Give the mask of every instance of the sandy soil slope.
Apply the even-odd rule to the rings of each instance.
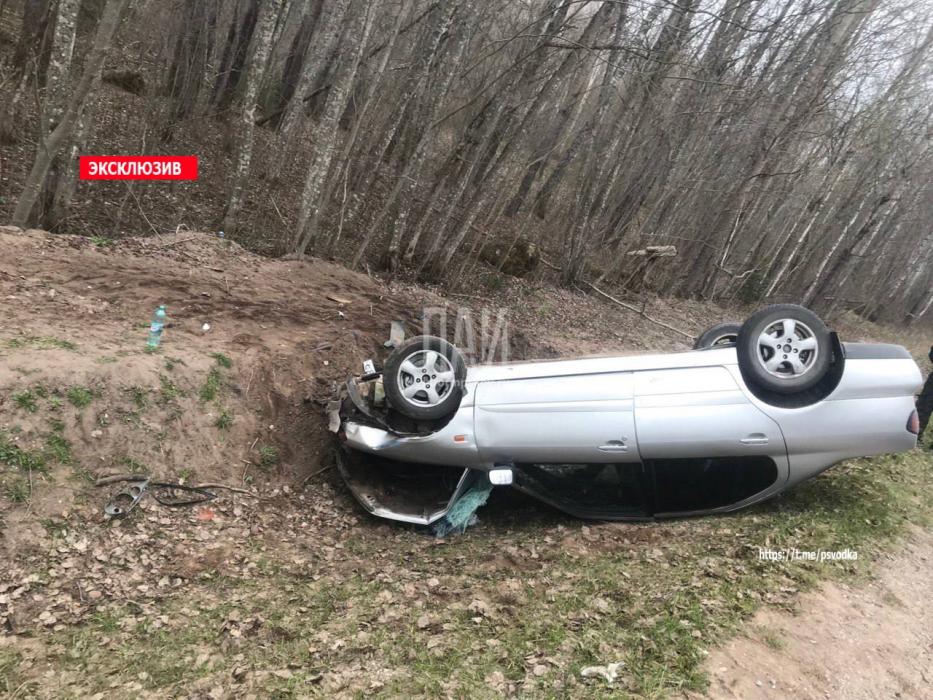
[[[777,698],[871,700],[878,698],[933,698],[933,592],[933,534],[917,529],[901,550],[892,553],[878,567],[877,577],[865,586],[828,583],[801,597],[796,615],[766,609],[759,612],[748,625],[749,632],[710,654],[707,665],[711,679],[710,698],[718,699],[772,700]]]

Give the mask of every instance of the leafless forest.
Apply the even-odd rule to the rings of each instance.
[[[187,227],[221,231],[245,245],[271,254],[306,253],[334,258],[349,265],[468,287],[479,269],[555,276],[564,284],[606,286],[625,296],[647,286],[655,292],[717,300],[802,302],[826,313],[847,309],[873,319],[907,323],[933,318],[933,118],[933,4],[920,0],[394,0],[0,0],[0,218],[21,225],[106,236]],[[198,183],[83,183],[76,180],[78,153],[191,153],[202,158]]]

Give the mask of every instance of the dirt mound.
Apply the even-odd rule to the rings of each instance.
[[[160,478],[239,483],[301,476],[318,468],[328,454],[319,403],[332,395],[338,381],[359,370],[362,360],[379,352],[389,317],[413,321],[414,303],[404,295],[390,295],[378,282],[322,261],[269,261],[205,234],[182,233],[156,240],[131,239],[116,245],[104,240],[0,230],[0,289],[5,319],[0,333],[1,439],[8,456],[2,477],[4,492],[14,501],[27,500],[40,519],[69,511],[78,492],[74,480],[111,472],[146,472]],[[158,304],[166,304],[169,318],[161,349],[153,354],[145,351],[146,327]],[[36,459],[36,469],[10,469],[9,461]]]

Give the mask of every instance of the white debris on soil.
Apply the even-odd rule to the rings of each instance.
[[[617,678],[620,670],[625,663],[620,661],[607,664],[603,666],[594,666],[584,667],[580,672],[582,677],[586,678],[597,677],[601,677],[605,680],[607,684],[612,685]]]

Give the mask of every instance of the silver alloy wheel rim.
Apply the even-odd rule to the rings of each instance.
[[[792,379],[805,375],[815,366],[819,353],[817,338],[811,328],[801,321],[794,319],[780,319],[768,325],[759,336],[757,358],[759,363],[768,374],[780,379]]]
[[[423,350],[411,354],[403,360],[398,370],[397,383],[402,397],[409,403],[418,407],[432,407],[441,403],[449,396],[455,385],[456,379],[452,365],[448,358],[441,353],[431,350]]]

